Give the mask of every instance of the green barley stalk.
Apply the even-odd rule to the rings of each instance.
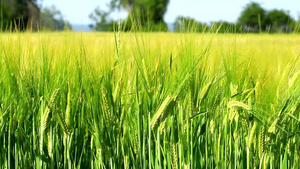
[[[148,89],[150,89],[151,86],[150,85],[148,74],[148,72],[144,59],[142,59],[143,73],[146,83]]]
[[[71,127],[70,126],[70,122],[71,114],[70,116],[71,106],[71,98],[70,85],[68,88],[67,103],[67,105],[65,119],[67,126]]]

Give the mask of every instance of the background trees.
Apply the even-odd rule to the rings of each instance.
[[[1,28],[0,28],[1,30],[6,29],[7,29],[10,24],[11,19],[13,15],[13,12],[8,3],[4,2],[2,2],[0,3],[1,7]]]
[[[248,4],[247,4],[245,8],[238,19],[238,24],[243,25],[245,30],[250,31],[257,31],[265,26],[266,14],[266,12],[258,3],[252,2]]]
[[[296,22],[295,21],[293,18],[291,18],[288,11],[287,12],[282,10],[273,9],[273,10],[268,11],[266,19],[266,25],[269,30],[269,31],[274,32],[288,32],[292,31],[293,27],[294,27]]]
[[[163,18],[164,14],[166,13],[167,7],[169,3],[169,0],[112,0],[109,5],[109,11],[104,11],[97,7],[93,13],[89,16],[92,20],[97,21],[95,27],[96,30],[103,30],[106,26],[106,29],[111,30],[112,28],[112,19],[106,19],[109,15],[111,13],[117,10],[126,10],[128,14],[127,18],[124,22],[124,30],[130,30],[134,24],[138,24],[140,28],[145,28],[145,30],[152,31],[167,31],[167,26]],[[102,29],[100,27],[98,26],[102,26]]]
[[[91,28],[98,31],[113,31],[113,20],[110,19],[109,16],[110,13],[100,9],[98,6],[94,11],[94,12],[89,15],[90,19],[92,19],[95,23],[95,25],[90,25]]]
[[[174,25],[174,31],[177,32],[210,32],[214,33],[218,32],[219,33],[238,33],[243,32],[240,25],[233,23],[223,21],[219,21],[211,22],[210,25],[206,24],[207,23],[202,23],[192,18],[180,16],[176,18]]]
[[[260,6],[260,4],[254,2],[250,2],[252,3],[247,4],[245,8],[238,19],[238,24],[243,25],[244,29],[250,32],[264,31],[271,32],[292,32],[294,28],[296,23],[294,19],[290,16],[288,11],[286,11],[275,9],[268,11],[264,9]]]
[[[293,18],[286,11],[275,9],[269,11],[265,9],[258,3],[254,2],[249,2],[245,7],[238,18],[237,22],[233,23],[221,21],[214,21],[209,24],[201,22],[189,17],[178,16],[173,24],[175,32],[185,32],[189,31],[198,32],[211,32],[228,33],[251,32],[292,32],[297,30],[297,24]],[[115,21],[109,17],[112,12],[122,10],[126,10],[129,16],[122,23],[124,31],[132,30],[131,29],[135,23],[143,31],[166,31],[168,28],[163,18],[166,12],[169,0],[110,0],[112,1],[108,5],[110,10],[105,11],[97,7],[90,17],[96,24],[91,26],[96,30],[101,31],[114,31],[113,24]]]
[[[31,28],[36,29],[38,25],[37,26],[38,23],[36,19],[38,18],[39,10],[39,9],[36,4],[38,2],[35,0],[1,0],[0,4],[1,8],[1,30],[13,29],[24,30],[30,27]]]
[[[28,29],[33,30],[43,29],[54,30],[63,30],[66,24],[70,29],[70,24],[64,22],[62,15],[59,10],[57,10],[54,6],[50,7],[43,8],[38,5],[36,0],[1,0],[0,3],[1,12],[0,10],[1,21],[1,25],[0,30],[18,30],[23,31]]]
[[[245,6],[236,23],[232,23],[221,21],[214,21],[210,23],[204,23],[189,17],[178,16],[174,23],[166,23],[164,20],[164,16],[167,10],[170,0],[110,0],[107,11],[102,7],[97,7],[89,16],[94,23],[89,26],[94,30],[99,31],[114,31],[114,24],[118,22],[110,17],[113,12],[120,11],[127,11],[128,17],[122,21],[122,29],[125,31],[129,31],[133,29],[138,29],[141,31],[169,31],[167,30],[176,31],[211,32],[228,33],[251,32],[299,32],[300,26],[300,20],[296,21],[290,16],[288,11],[273,9],[268,11],[262,7],[259,3],[251,2]],[[43,8],[37,4],[37,0],[1,0],[0,21],[0,30],[25,30],[28,28],[35,30],[41,29],[54,30],[63,30],[66,24],[70,29],[70,24],[65,22],[61,13],[54,7],[49,7]]]
[[[53,30],[51,31],[58,30],[71,29],[70,23],[69,23],[64,20],[62,15],[60,11],[54,6],[49,6],[51,7],[44,7],[41,8],[40,17],[40,29]]]
[[[202,23],[194,19],[189,17],[179,16],[178,16],[175,21],[174,24],[174,31],[177,32],[191,32],[189,31],[196,32],[203,32],[207,31],[208,27],[208,25],[204,23]]]

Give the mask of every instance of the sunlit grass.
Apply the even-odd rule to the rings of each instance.
[[[299,168],[299,146],[300,98],[299,73],[300,37],[295,35],[237,34],[123,33],[119,35],[112,33],[84,33],[63,32],[59,33],[2,33],[0,39],[0,168],[163,168]]]

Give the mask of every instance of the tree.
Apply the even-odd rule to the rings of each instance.
[[[1,26],[0,30],[5,30],[9,29],[12,17],[13,17],[13,12],[11,8],[8,3],[4,1],[5,2],[1,1],[0,6],[1,4],[1,14],[0,12],[1,18]]]
[[[174,22],[175,32],[204,32],[206,31],[208,27],[207,24],[202,23],[198,21],[193,18],[181,16],[178,16]]]
[[[254,31],[263,30],[265,29],[266,11],[260,5],[260,4],[254,2],[250,2],[252,3],[247,4],[243,11],[242,11],[241,15],[238,19],[238,25],[242,25],[247,31]]]
[[[101,11],[99,8],[95,8],[94,14],[92,14],[90,18],[94,20],[101,20],[102,23],[98,24],[96,21],[96,25],[103,25],[107,24],[111,21],[104,23],[105,19],[102,17],[107,16],[112,12],[118,10],[124,9],[127,10],[128,16],[124,23],[127,23],[124,27],[125,30],[130,30],[133,25],[137,24],[142,27],[148,29],[152,31],[158,31],[156,30],[163,31],[168,30],[167,27],[166,23],[164,21],[163,17],[167,9],[167,5],[169,4],[169,0],[111,0],[110,4],[109,5],[110,10],[111,11],[107,12],[102,11],[101,15],[97,15],[97,12]],[[92,16],[96,16],[98,18],[96,18]]]
[[[40,16],[40,25],[41,29],[48,29],[53,31],[55,30],[59,30],[70,29],[71,27],[69,23],[64,20],[62,15],[60,11],[54,6],[49,6],[51,7],[46,7],[41,9]]]
[[[96,23],[95,27],[94,25],[90,25],[91,28],[98,31],[113,31],[113,21],[109,18],[109,14],[111,13],[102,10],[98,7],[94,10],[95,11],[88,16]]]
[[[37,0],[1,0],[1,25],[1,29],[11,29],[16,30],[14,29],[20,30],[22,31],[27,29],[30,24],[32,18],[32,17],[37,18],[38,18],[38,16],[34,16],[32,15],[36,14],[38,15],[39,11],[39,9],[37,6]],[[31,23],[35,25],[33,26],[37,26],[37,21],[35,23]]]
[[[300,12],[298,15],[298,18],[294,25],[295,25],[294,28],[294,32],[299,33],[300,33]]]
[[[282,31],[286,32],[292,29],[293,27],[295,22],[293,18],[292,19],[288,13],[282,10],[273,9],[275,10],[268,11],[267,14],[266,20],[266,24],[271,32],[282,32]]]
[[[156,24],[159,23],[164,22],[163,17],[167,9],[167,5],[169,4],[169,0],[112,0],[110,4],[110,7],[112,10],[117,9],[122,9],[122,8],[127,10],[129,16],[131,16],[131,14],[137,11],[139,12],[143,12],[145,15],[142,17],[148,17],[144,19],[150,19],[145,21],[146,22],[152,22]]]

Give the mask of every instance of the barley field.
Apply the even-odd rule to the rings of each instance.
[[[249,169],[258,168],[300,168],[300,84],[300,39],[299,35],[237,34],[153,33],[86,33],[62,32],[58,33],[1,33],[0,41],[0,168],[93,168],[97,169],[112,168],[162,168],[171,169],[229,168],[236,169],[245,168]]]

